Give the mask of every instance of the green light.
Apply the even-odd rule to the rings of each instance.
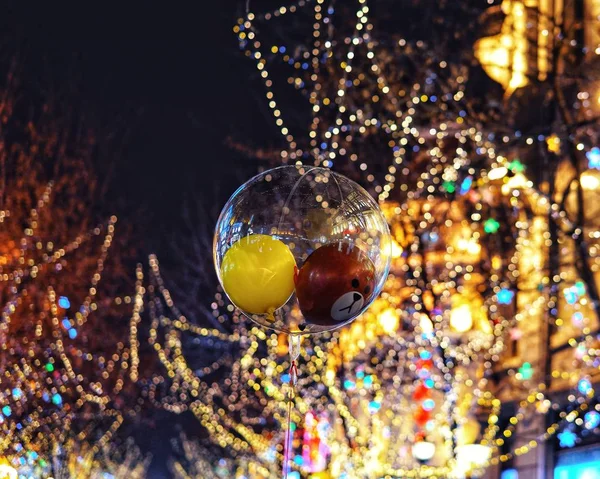
[[[575,285],[576,291],[579,296],[581,296],[585,295],[586,291],[585,284],[581,281],[579,281],[575,283]]]
[[[52,363],[47,363],[45,367],[48,372],[52,372],[54,371],[54,367]]]
[[[498,221],[494,218],[490,218],[484,222],[484,231],[487,233],[496,233],[499,229],[500,225]]]
[[[448,193],[454,193],[456,189],[456,187],[455,182],[451,181],[444,181],[442,184],[442,188]]]
[[[521,173],[525,171],[525,167],[521,161],[518,158],[514,160],[508,165],[508,169],[514,173]]]
[[[525,362],[519,369],[519,374],[521,375],[521,379],[524,380],[528,380],[532,378],[534,372],[532,367],[530,363],[529,362]]]

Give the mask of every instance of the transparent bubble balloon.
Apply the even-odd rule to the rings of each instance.
[[[311,334],[335,329],[351,322],[364,311],[380,293],[388,273],[391,255],[391,241],[388,225],[376,201],[357,183],[326,168],[303,166],[283,166],[259,174],[240,187],[223,208],[216,227],[213,252],[216,270],[223,289],[234,305],[259,325],[290,334]]]

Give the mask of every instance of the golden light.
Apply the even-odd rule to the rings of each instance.
[[[457,241],[457,249],[461,251],[466,252],[472,255],[476,255],[480,253],[481,247],[477,241],[473,238],[469,239],[462,238]]]
[[[394,237],[390,235],[390,238],[384,238],[382,242],[381,249],[384,253],[389,253],[392,259],[400,258],[403,252],[403,249]]]
[[[432,322],[428,316],[424,314],[421,314],[420,319],[420,325],[421,333],[426,334],[432,333],[433,331],[433,326]]]
[[[498,270],[496,269],[500,269],[502,265],[502,259],[500,256],[494,255],[492,258],[492,268]]]
[[[322,472],[316,473],[310,475],[309,478],[310,479],[331,479],[331,475],[326,471]]]
[[[503,194],[507,195],[514,190],[519,189],[523,189],[531,185],[526,176],[521,173],[517,173],[503,184],[501,189]]]
[[[387,308],[378,315],[378,320],[383,329],[386,333],[391,334],[398,330],[399,322],[399,318],[394,308]]]
[[[457,472],[464,474],[484,467],[488,464],[491,454],[491,449],[487,446],[479,444],[469,444],[467,445],[457,446],[455,450],[456,454],[456,464]]]
[[[473,319],[472,314],[470,308],[466,303],[452,309],[450,313],[450,324],[451,328],[457,332],[462,333],[466,332],[472,329],[473,325]]]
[[[600,186],[600,179],[595,172],[583,172],[580,177],[580,182],[583,189],[589,191],[597,190]]]
[[[480,39],[475,44],[475,56],[481,64],[486,73],[494,80],[501,84],[505,90],[506,96],[510,95],[517,89],[530,83],[527,77],[528,69],[528,61],[527,54],[528,50],[527,27],[527,19],[525,5],[521,2],[510,0],[504,0],[501,8],[506,17],[502,25],[500,34]]]
[[[503,178],[508,173],[508,169],[505,167],[498,167],[491,169],[488,173],[488,178],[491,180],[497,180]]]
[[[476,419],[472,418],[467,418],[465,422],[458,427],[456,431],[456,440],[458,446],[462,446],[472,444],[476,441],[480,433],[481,427],[479,423]]]
[[[560,151],[561,141],[559,137],[555,134],[553,134],[546,139],[548,150],[549,151],[553,153],[559,153]]]
[[[0,459],[0,479],[18,479],[18,473],[16,469],[10,465],[7,459],[3,458],[4,459]]]
[[[421,441],[416,443],[412,446],[412,453],[414,458],[420,461],[425,462],[430,460],[434,456],[435,452],[435,444],[430,442],[425,441]]]
[[[395,239],[392,239],[392,242],[391,255],[393,259],[396,259],[402,256],[403,250],[402,248]]]

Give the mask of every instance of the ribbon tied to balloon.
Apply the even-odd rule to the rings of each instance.
[[[260,325],[289,335],[290,351],[290,380],[289,408],[295,394],[295,382],[301,335],[334,330],[351,322],[367,309],[380,292],[387,276],[391,257],[391,243],[388,225],[376,201],[357,183],[326,168],[294,165],[276,168],[259,174],[237,189],[223,209],[216,227],[213,250],[216,270],[222,287],[233,304],[245,315]],[[287,477],[289,457],[289,426],[284,457],[284,476]]]

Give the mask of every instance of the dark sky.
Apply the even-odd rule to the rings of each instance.
[[[234,152],[224,144],[228,137],[257,145],[276,142],[278,137],[265,111],[264,95],[253,64],[239,50],[232,28],[245,7],[245,0],[203,0],[194,2],[151,2],[113,2],[72,2],[60,7],[54,2],[17,2],[0,4],[0,24],[3,33],[0,48],[4,58],[15,58],[25,91],[60,92],[60,98],[73,104],[100,133],[99,140],[106,143],[98,160],[100,172],[111,171],[109,193],[102,202],[133,227],[132,241],[138,241],[140,261],[148,252],[157,251],[160,258],[168,258],[171,239],[180,227],[181,207],[186,198],[195,198],[208,205],[223,204],[239,183],[256,172],[257,163]],[[155,457],[151,477],[167,477],[165,461],[171,449],[168,439],[176,434],[176,424],[183,420],[157,413],[157,426],[135,435],[143,438],[142,446],[151,450]]]
[[[5,54],[15,54],[24,80],[47,91],[66,89],[70,92],[66,98],[78,105],[101,134],[100,141],[112,134],[99,165],[106,170],[112,161],[115,167],[110,176],[110,196],[104,200],[144,233],[147,249],[165,249],[163,232],[177,229],[178,214],[184,197],[195,196],[223,203],[238,183],[256,171],[256,164],[231,150],[224,144],[228,137],[257,144],[277,140],[272,122],[265,115],[264,95],[253,64],[239,51],[232,27],[245,8],[245,0],[220,0],[149,6],[143,2],[96,3],[76,6],[75,2],[60,8],[53,2],[34,2],[27,5],[7,4],[0,12]],[[214,197],[215,186],[219,196]]]

